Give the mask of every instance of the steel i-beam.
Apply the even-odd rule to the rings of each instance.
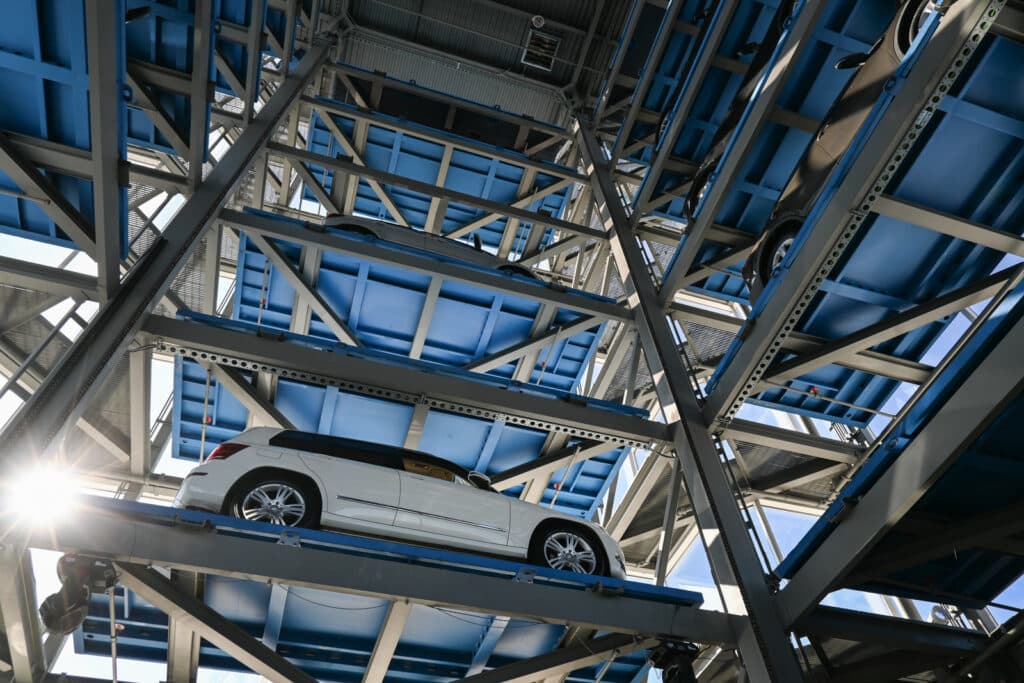
[[[725,606],[731,612],[746,614],[748,621],[739,638],[741,656],[752,681],[798,681],[802,676],[782,621],[720,459],[702,417],[699,405],[653,282],[648,275],[644,258],[614,184],[607,160],[595,136],[585,121],[577,121],[577,133],[601,218],[609,232],[611,249],[655,384],[656,391],[672,433],[684,480],[694,506],[712,568],[719,585],[723,590]]]

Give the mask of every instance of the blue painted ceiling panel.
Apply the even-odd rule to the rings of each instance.
[[[999,102],[990,88],[989,74],[996,83],[1005,82],[1024,58],[1024,45],[989,35],[972,65],[942,103],[908,162],[886,191],[896,197],[1020,236],[1024,228],[1024,104],[1012,97]],[[921,303],[964,286],[993,271],[1005,254],[885,216],[870,217],[858,236],[816,296],[797,329],[828,340],[839,339]],[[750,399],[752,403],[860,426],[867,424],[891,397],[899,382],[837,366],[825,366],[786,384],[794,390],[773,389]],[[872,350],[913,361],[921,361],[951,321],[950,317],[875,346]],[[726,275],[708,279],[703,291],[722,284]],[[793,357],[780,353],[775,364]]]
[[[170,3],[153,0],[128,0],[129,9],[148,9],[148,14],[128,23],[126,27],[127,60],[140,62],[176,72],[188,80],[192,79],[194,7],[190,0],[174,0]],[[235,93],[222,73],[216,68],[214,55],[220,55],[237,78],[244,86],[247,73],[248,52],[244,44],[232,41],[216,29],[212,35],[209,72],[207,76],[219,90],[241,97],[245,93]],[[147,94],[170,120],[182,138],[188,142],[191,128],[191,101],[188,95],[147,84]],[[167,138],[158,131],[134,96],[129,109],[128,138],[131,143],[171,154],[178,154]],[[211,19],[228,21],[246,30],[251,20],[252,0],[213,0]],[[284,27],[284,14],[275,10],[266,10],[268,17],[275,12],[276,26]],[[207,103],[203,126],[209,128],[210,107]],[[258,81],[252,89],[254,99],[258,94]]]
[[[270,585],[216,576],[207,577],[203,601],[258,639],[268,635],[265,624],[280,624],[276,650],[319,680],[360,682],[386,616],[389,601],[290,586],[279,616],[270,612]],[[384,681],[420,683],[464,678],[495,618],[489,615],[450,609],[413,605]],[[163,662],[167,651],[167,616],[135,595],[118,588],[115,600],[119,624],[125,628],[118,635],[118,655],[125,657]],[[565,626],[512,618],[497,629],[497,639],[490,656],[481,656],[489,668],[506,665],[553,651],[565,633]],[[75,652],[109,656],[110,647],[107,596],[93,596],[88,619],[75,636]],[[618,658],[601,679],[610,683],[629,683],[646,665],[645,651]],[[201,648],[200,666],[233,671],[245,671],[236,660],[204,641]],[[594,681],[602,667],[591,666],[572,673],[568,679],[575,682]]]
[[[383,264],[373,263],[335,252],[324,252],[317,280],[317,290],[368,348],[409,355],[431,277]],[[421,358],[459,367],[528,339],[534,320],[540,308],[540,303],[453,281],[443,282],[429,327]],[[243,234],[239,250],[238,278],[232,315],[235,319],[283,330],[290,328],[295,290]],[[599,342],[602,325],[592,328],[542,349],[531,375],[531,383],[573,392]],[[334,341],[335,337],[315,315],[310,326],[310,335]],[[579,313],[560,309],[553,324],[562,325],[578,319]],[[299,246],[279,241],[278,245],[293,262],[298,263]],[[516,363],[509,363],[489,373],[501,377],[511,378]]]
[[[214,36],[214,49],[225,61],[242,86],[246,86],[247,68],[249,56],[246,44],[232,41],[223,32],[216,32]],[[255,0],[214,0],[213,13],[215,20],[228,21],[248,30],[252,19],[251,14]],[[216,67],[214,71],[216,87],[222,92],[230,93],[240,98],[244,97],[244,92],[235,92],[229,81]],[[259,91],[259,81],[261,72],[257,70],[255,87],[251,89],[255,101]],[[255,20],[262,26],[265,19],[266,9],[265,3],[259,3],[265,11]]]
[[[87,71],[84,4],[80,2],[57,2],[53,0],[22,2],[5,8],[4,19],[0,24],[0,83],[3,87],[4,104],[0,109],[0,130],[49,141],[83,150],[91,150],[89,107],[89,75]],[[4,193],[0,198],[0,232],[68,247],[78,248],[33,201]],[[91,226],[93,219],[93,191],[91,181],[41,170],[45,177]],[[127,242],[127,190],[122,188],[122,244]],[[18,194],[23,191],[5,174],[0,171],[0,188]],[[124,129],[115,132],[122,159],[125,153]],[[123,13],[118,9],[110,21],[116,26],[123,25]],[[115,33],[113,40],[124,41],[124,33]],[[116,77],[115,90],[120,90],[121,77]]]
[[[778,98],[779,107],[821,120],[852,74],[853,70],[837,71],[832,66],[842,56],[867,49],[884,30],[893,16],[896,6],[886,0],[860,0],[855,3],[829,3],[812,32],[810,44],[802,52]],[[730,189],[716,221],[757,235],[763,229],[779,192],[784,187],[811,137],[809,133],[768,122],[755,142],[734,186]],[[744,77],[713,66],[700,89],[695,107],[673,149],[674,156],[700,162],[709,151],[713,137]],[[747,41],[757,43],[764,35],[775,9],[755,2],[742,2],[734,19],[718,55],[734,59]],[[683,221],[682,200],[676,200],[661,207],[655,214]],[[681,185],[687,178],[677,173],[665,172],[658,181],[657,188],[663,190]],[[714,295],[725,279],[721,277],[704,285],[703,289]],[[705,249],[701,262],[722,254],[721,247]],[[748,63],[751,57],[742,57]]]
[[[379,125],[368,125],[366,144],[361,156],[369,167],[428,183],[434,184],[440,171],[444,146],[411,134],[395,131]],[[506,204],[517,200],[524,171],[522,167],[457,149],[453,152],[443,187],[482,198]],[[415,227],[423,229],[431,203],[431,196],[385,185],[388,193],[406,219]],[[312,151],[332,157],[348,156],[346,149],[334,137],[326,122],[315,111],[307,147]],[[354,209],[355,213],[385,220],[394,220],[378,196],[365,181],[360,180]],[[486,215],[485,211],[452,201],[447,204],[441,229],[442,234],[448,234],[463,225]],[[563,188],[525,206],[526,210],[543,213],[558,218],[562,217],[571,188]],[[498,248],[507,219],[500,218],[474,231],[486,247]],[[335,172],[313,165],[306,165],[314,176],[329,192],[333,186]],[[351,140],[355,129],[355,119],[332,113],[331,118],[344,135]],[[531,193],[559,182],[557,177],[540,172],[526,193]],[[520,254],[532,225],[524,221],[518,229],[514,254]],[[550,230],[545,230],[542,246],[551,240]],[[307,188],[305,197],[313,201],[316,196]],[[332,106],[346,106],[334,101],[329,101]]]

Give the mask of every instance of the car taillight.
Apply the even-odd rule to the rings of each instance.
[[[221,444],[215,448],[208,458],[207,460],[221,459],[225,459],[246,448],[246,444],[226,442]]]

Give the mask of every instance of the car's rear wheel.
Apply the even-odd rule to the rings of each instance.
[[[248,520],[293,527],[318,528],[320,515],[320,504],[318,495],[306,481],[299,477],[292,477],[281,474],[270,474],[251,478],[242,482],[234,488],[229,500],[228,511],[232,516]]]
[[[900,17],[897,25],[895,38],[897,55],[902,58],[906,53],[929,17],[937,9],[933,0],[909,0],[901,9]]]
[[[560,525],[546,528],[537,534],[531,547],[529,559],[534,564],[560,570],[591,575],[607,575],[607,560],[601,546],[593,536],[579,528],[568,525]]]
[[[758,274],[760,278],[762,287],[766,287],[768,282],[777,274],[794,243],[796,237],[799,231],[799,225],[781,227],[777,233],[770,238],[763,251]]]

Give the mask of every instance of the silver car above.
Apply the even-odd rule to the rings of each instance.
[[[599,526],[555,510],[515,499],[492,490],[488,477],[425,453],[345,438],[275,428],[254,428],[218,446],[203,463],[186,475],[174,505],[280,525],[327,529],[526,560],[535,565],[579,573],[625,578],[624,558],[618,544]]]

